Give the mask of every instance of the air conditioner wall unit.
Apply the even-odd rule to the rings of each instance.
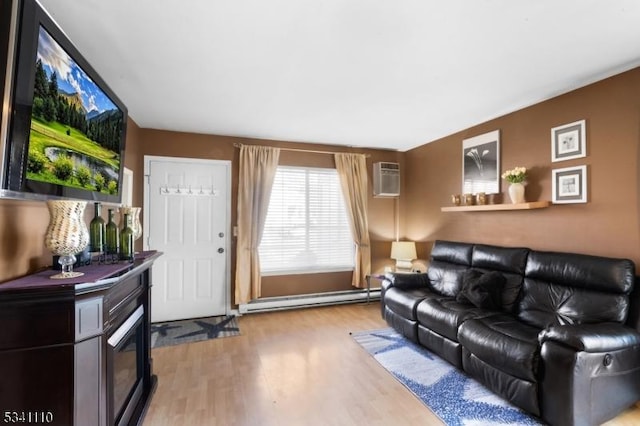
[[[373,163],[373,177],[374,197],[396,197],[400,195],[400,168],[398,163],[382,162]]]

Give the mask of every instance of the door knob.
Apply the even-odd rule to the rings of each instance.
[[[224,248],[218,248],[218,253],[223,253],[224,252]]]

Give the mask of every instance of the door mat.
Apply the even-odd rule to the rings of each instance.
[[[217,316],[215,317],[199,318],[151,324],[151,347],[156,348],[200,341],[211,339],[236,336],[240,335],[237,319],[235,316]]]

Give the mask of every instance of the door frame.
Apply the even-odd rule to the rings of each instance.
[[[232,314],[231,309],[231,248],[232,244],[231,231],[231,217],[232,187],[231,178],[232,162],[229,160],[206,159],[179,157],[144,155],[144,173],[143,196],[143,236],[143,250],[149,250],[153,249],[149,245],[149,209],[150,163],[153,161],[159,161],[177,163],[208,163],[212,165],[225,166],[227,183],[225,200],[226,206],[226,222],[224,226],[226,238],[225,257],[225,314],[228,315]]]

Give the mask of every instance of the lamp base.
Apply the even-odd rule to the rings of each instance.
[[[397,259],[396,262],[395,271],[398,272],[403,273],[407,273],[412,272],[412,266],[413,268],[412,261],[410,260],[405,260]]]

